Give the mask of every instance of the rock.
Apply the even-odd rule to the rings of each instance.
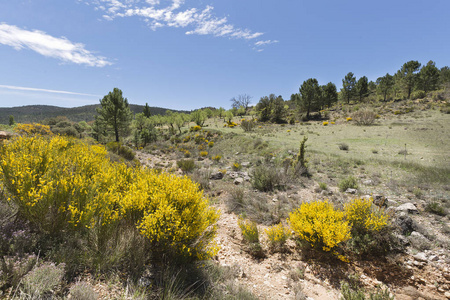
[[[398,212],[405,212],[413,214],[417,214],[419,213],[416,206],[412,203],[406,203],[397,207],[396,210]]]
[[[414,231],[417,227],[417,226],[413,220],[404,212],[401,212],[397,217],[394,222],[401,230],[402,235],[406,235]]]
[[[366,180],[365,179],[362,183],[365,185],[370,185],[370,186],[374,185],[374,181],[370,179]]]
[[[357,189],[353,189],[349,188],[344,192],[347,193],[352,194],[356,194],[357,193]]]
[[[426,254],[422,252],[420,252],[414,255],[413,256],[415,260],[423,262],[427,262],[428,260]]]
[[[244,182],[244,179],[239,177],[238,179],[237,177],[234,181],[234,184],[237,185],[238,185]]]
[[[240,166],[247,168],[252,164],[249,162],[244,162],[240,164],[242,165]]]
[[[435,262],[433,261],[438,261],[439,259],[440,258],[436,255],[430,255],[428,259],[430,261]]]
[[[228,172],[229,177],[233,179],[238,178],[236,177],[240,177],[239,176],[238,172]]]
[[[223,179],[224,175],[222,172],[215,172],[217,173],[213,173],[210,175],[210,179],[216,180],[220,180]]]
[[[444,296],[448,299],[450,299],[450,291],[449,293],[448,291],[444,293]]]
[[[384,196],[380,195],[375,195],[373,199],[373,203],[379,207],[387,207],[387,200]]]

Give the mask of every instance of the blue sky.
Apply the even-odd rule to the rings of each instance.
[[[230,108],[230,99],[240,94],[250,94],[254,105],[263,96],[273,93],[289,100],[291,93],[297,93],[302,81],[316,77],[321,85],[333,81],[340,89],[344,75],[352,71],[357,77],[366,76],[371,80],[388,73],[393,74],[408,60],[417,60],[423,64],[433,59],[439,68],[450,65],[450,0],[391,0],[387,1],[325,0],[314,1],[292,0],[271,1],[255,0],[63,0],[0,0],[0,107],[8,107],[39,104],[73,107],[98,103],[101,98],[115,87],[121,88],[130,103],[189,110],[207,106]]]

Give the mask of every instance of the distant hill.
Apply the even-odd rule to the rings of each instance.
[[[86,121],[86,122],[93,121],[96,114],[96,108],[100,106],[100,104],[95,105],[89,105],[71,108],[66,108],[54,106],[42,105],[33,105],[8,108],[0,108],[0,124],[8,124],[10,115],[14,116],[15,122],[20,123],[27,123],[40,122],[45,119],[48,118],[60,116],[64,116],[73,122]],[[167,110],[177,112],[190,113],[187,111],[181,111],[173,110],[157,107],[150,107],[152,114],[164,115]],[[134,114],[142,112],[144,107],[143,105],[130,104],[130,109]]]

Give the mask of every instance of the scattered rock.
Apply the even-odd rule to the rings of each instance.
[[[423,262],[427,262],[428,260],[426,254],[424,252],[420,252],[414,255],[413,256],[415,260]]]
[[[238,179],[237,177],[234,181],[234,184],[237,185],[238,185],[244,182],[244,179],[239,177]]]
[[[217,173],[213,173],[210,175],[210,179],[216,180],[220,180],[223,179],[224,175],[222,172],[215,172]]]
[[[404,212],[401,212],[397,217],[394,222],[400,229],[402,234],[405,235],[406,235],[414,231],[417,227],[417,226],[413,220]]]
[[[380,195],[375,195],[373,199],[373,203],[378,206],[381,207],[385,207],[389,206],[387,204],[387,200],[384,196]]]
[[[357,193],[357,189],[348,188],[345,192],[345,193],[352,194],[356,194]]]
[[[397,207],[396,210],[398,212],[405,212],[413,214],[417,214],[419,213],[416,206],[412,203],[406,203]]]
[[[251,162],[244,162],[240,164],[242,165],[240,166],[247,168],[250,166],[251,166]]]
[[[369,185],[370,186],[374,185],[374,181],[370,179],[367,180],[365,180],[361,182],[365,185]]]

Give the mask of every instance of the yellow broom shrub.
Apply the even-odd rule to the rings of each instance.
[[[112,163],[107,157],[107,152],[103,146],[86,144],[78,140],[60,137],[22,136],[6,142],[0,147],[0,183],[4,188],[8,201],[14,202],[19,209],[18,214],[32,223],[40,232],[51,235],[57,235],[67,230],[77,230],[84,233],[107,226],[120,226],[131,223],[150,243],[153,254],[163,253],[195,259],[205,259],[215,255],[217,249],[212,242],[216,231],[216,222],[219,216],[217,211],[208,205],[208,201],[195,183],[186,177],[179,177],[141,168],[130,168],[121,163]]]
[[[347,221],[344,220],[344,213],[334,209],[332,204],[327,201],[317,201],[309,203],[304,203],[296,210],[290,213],[289,218],[290,226],[299,239],[307,242],[312,248],[321,249],[324,251],[330,251],[341,243],[349,239],[350,237],[350,227]]]

